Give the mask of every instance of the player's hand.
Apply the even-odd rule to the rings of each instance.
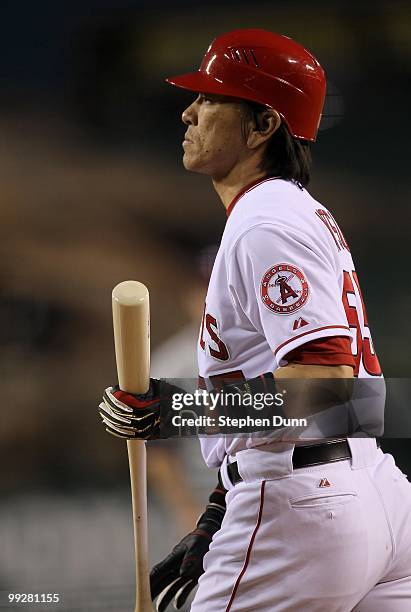
[[[102,401],[99,406],[99,412],[107,432],[115,436],[125,439],[152,439],[160,437],[160,421],[168,411],[171,403],[173,393],[181,393],[182,390],[161,380],[150,379],[150,387],[146,394],[132,394],[121,391],[118,386],[109,387],[105,390]]]
[[[150,574],[151,595],[153,600],[157,598],[156,605],[157,612],[164,612],[172,600],[175,608],[180,609],[184,604],[192,589],[197,585],[199,577],[204,573],[203,564],[203,559],[209,548],[213,536],[220,528],[225,512],[225,490],[217,487],[210,497],[210,502],[199,519],[195,530],[183,538],[180,543],[176,545],[170,554],[162,561],[153,567]]]

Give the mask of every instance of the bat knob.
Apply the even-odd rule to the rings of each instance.
[[[120,283],[115,286],[112,293],[113,302],[114,301],[125,306],[135,306],[147,300],[149,295],[147,287],[141,282],[132,280],[128,280]]]

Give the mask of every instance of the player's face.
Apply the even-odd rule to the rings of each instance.
[[[192,104],[182,113],[182,120],[188,126],[183,144],[184,153],[183,162],[186,169],[206,174],[216,178],[225,178],[247,150],[242,128],[243,122],[243,109],[240,101],[235,99],[217,95],[199,94]]]

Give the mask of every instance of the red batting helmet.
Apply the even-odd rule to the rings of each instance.
[[[314,56],[302,46],[288,37],[260,29],[244,29],[230,32],[217,37],[211,44],[205,54],[198,71],[165,79],[172,85],[197,92],[223,95],[250,100],[275,109],[283,118],[293,136],[300,139],[315,141],[324,101],[326,85],[324,70]]]

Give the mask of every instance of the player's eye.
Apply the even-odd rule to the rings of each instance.
[[[205,94],[201,94],[201,100],[202,102],[211,103],[213,102],[213,99]]]

